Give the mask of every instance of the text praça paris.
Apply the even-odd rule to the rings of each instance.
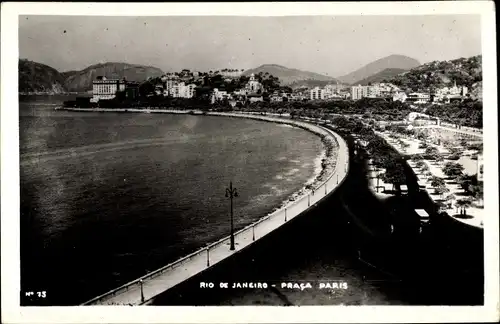
[[[284,289],[289,290],[295,290],[318,289],[348,289],[348,285],[347,282],[339,281],[329,282],[325,281],[325,282],[312,283],[308,282],[283,282],[275,284],[269,284],[266,282],[220,282],[216,283],[212,282],[200,282],[199,288],[206,288],[211,289],[211,288],[234,289],[266,289],[271,287]]]

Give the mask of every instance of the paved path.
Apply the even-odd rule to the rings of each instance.
[[[167,266],[154,277],[150,274],[142,278],[143,282],[142,287],[143,300],[146,302],[161,293],[231,256],[254,242],[262,237],[283,225],[289,220],[297,216],[333,191],[344,179],[348,170],[348,150],[346,142],[338,135],[329,130],[320,128],[334,136],[338,144],[338,152],[336,168],[332,175],[327,182],[322,184],[314,190],[314,194],[310,192],[264,219],[249,226],[244,230],[235,234],[236,251],[229,251],[229,236],[214,245],[208,250],[204,248],[192,254],[182,262]],[[105,305],[134,305],[141,304],[141,285],[139,280],[135,280],[110,293],[98,297],[85,304],[92,305],[100,304]]]
[[[416,126],[413,128],[432,128],[441,129],[447,131],[454,132],[460,134],[468,135],[482,138],[483,136],[482,132],[477,131],[473,131],[465,129],[461,129],[450,127],[438,125],[426,125],[422,126]]]

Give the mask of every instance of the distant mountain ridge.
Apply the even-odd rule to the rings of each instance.
[[[338,77],[338,79],[344,83],[355,85],[361,82],[361,81],[366,82],[365,79],[375,75],[387,69],[397,69],[407,71],[420,65],[419,61],[410,57],[402,55],[392,55],[379,59],[364,66],[344,76]]]
[[[156,67],[125,63],[117,62],[111,62],[96,64],[88,67],[80,71],[72,71],[60,72],[53,68],[44,64],[27,60],[19,59],[19,93],[40,93],[55,94],[69,92],[85,92],[91,90],[93,82],[100,75],[110,78],[122,79],[125,78],[129,81],[143,81],[150,77],[158,77],[164,74],[162,70]]]
[[[95,80],[97,76],[105,76],[108,78],[117,79],[121,79],[125,78],[129,81],[143,81],[150,77],[159,77],[165,73],[160,69],[155,67],[117,62],[108,62],[93,65],[88,67],[81,71],[75,71],[65,72],[66,78],[64,84],[66,88],[72,91],[87,91],[92,89],[93,80]]]
[[[248,76],[251,74],[266,73],[266,72],[280,79],[281,85],[287,86],[300,81],[324,81],[334,83],[339,82],[335,78],[317,73],[313,72],[289,68],[276,64],[265,64],[255,68],[244,71],[243,75]]]
[[[405,72],[407,72],[408,71],[404,69],[392,68],[388,68],[379,72],[364,79],[360,80],[355,83],[357,85],[367,85],[375,83],[379,83],[396,76],[401,74]]]

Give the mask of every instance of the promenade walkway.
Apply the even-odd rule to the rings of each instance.
[[[482,130],[469,128],[459,128],[447,126],[439,125],[424,125],[422,126],[415,126],[414,128],[418,129],[421,128],[431,128],[440,129],[445,131],[452,132],[463,135],[465,135],[473,137],[481,138],[483,137]]]
[[[469,207],[467,210],[467,215],[470,218],[454,217],[454,218],[466,224],[477,227],[483,228],[483,223],[484,209],[473,207]],[[444,211],[451,216],[458,215],[457,209],[453,207],[455,201],[464,194],[464,190],[457,184],[452,181],[445,180],[445,186],[451,191],[445,195],[453,194],[456,197],[451,204],[453,208],[446,208]],[[426,190],[433,201],[439,201],[444,200],[442,196],[435,193],[434,188],[430,187],[429,181],[430,177],[424,177],[411,160],[407,163],[413,168],[419,179],[427,182]],[[429,160],[424,160],[424,162],[429,168],[429,172],[434,176],[445,179],[448,177],[443,173],[442,169],[445,163],[450,161],[445,160],[441,163],[437,163]],[[419,149],[418,146],[422,143],[420,140],[411,138],[400,138],[406,143],[410,145],[406,150],[406,154],[420,154],[424,152],[424,149]],[[381,133],[379,134],[398,150],[403,152],[403,148],[399,146],[395,140],[390,138],[387,133]],[[447,153],[446,149],[440,146],[436,146],[441,153]]]
[[[337,162],[334,170],[327,180],[294,201],[269,215],[235,233],[235,251],[229,249],[230,237],[226,237],[175,262],[89,301],[83,305],[131,305],[146,304],[156,296],[239,252],[248,247],[253,243],[303,213],[307,209],[320,201],[333,191],[342,183],[348,172],[348,148],[346,143],[339,135],[328,129],[299,121],[293,121],[255,115],[255,119],[281,122],[306,127],[317,133],[325,133],[334,138],[338,144]],[[210,113],[211,115],[232,116],[241,117],[241,114]]]

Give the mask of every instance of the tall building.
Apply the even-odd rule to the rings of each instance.
[[[358,100],[364,97],[367,97],[368,95],[368,88],[369,87],[365,86],[357,85],[359,86],[355,86],[351,87],[351,99],[354,100]]]
[[[324,89],[318,88],[320,87],[316,87],[310,90],[310,100],[321,100],[325,99],[325,93]]]
[[[184,81],[179,83],[175,84],[168,90],[168,94],[173,97],[176,98],[192,98],[194,95],[194,91],[197,85],[193,84],[185,85]]]
[[[115,98],[118,91],[125,91],[126,85],[126,81],[117,79],[108,79],[103,76],[98,76],[93,82],[93,91],[92,89],[93,95],[92,102],[97,102],[100,100],[107,100]]]

